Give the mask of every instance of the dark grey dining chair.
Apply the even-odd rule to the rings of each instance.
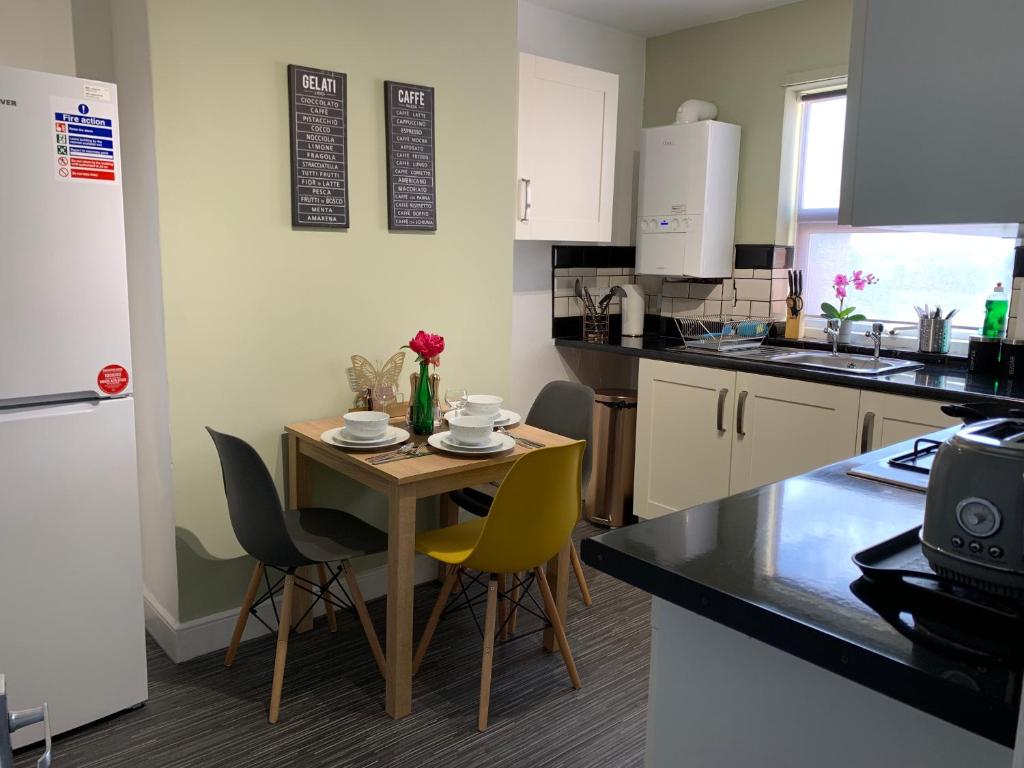
[[[270,473],[255,449],[240,438],[217,432],[207,427],[219,455],[231,524],[241,546],[256,562],[225,657],[225,667],[231,667],[250,614],[272,631],[256,610],[269,599],[278,620],[276,654],[268,719],[272,724],[278,721],[289,635],[292,627],[301,623],[322,599],[332,633],[337,629],[335,608],[354,611],[361,624],[380,672],[385,674],[383,653],[349,560],[356,557],[387,550],[387,534],[356,517],[340,510],[321,508],[283,509]],[[304,590],[315,598],[304,614],[293,621],[295,589]],[[316,565],[320,584],[314,584],[296,573],[298,568]],[[281,575],[273,584],[268,570],[278,571]],[[264,594],[256,600],[261,584],[265,585]],[[273,601],[279,594],[281,598],[279,609]],[[338,580],[343,576],[348,589]],[[330,563],[341,562],[336,570]]]
[[[589,479],[592,462],[591,449],[593,426],[594,390],[586,385],[567,381],[552,381],[545,385],[535,399],[524,421],[525,424],[573,439],[586,441],[582,470],[583,486],[585,490]],[[449,494],[458,506],[470,513],[482,517],[488,514],[493,497],[494,488],[466,488]],[[584,604],[590,607],[592,600],[575,543],[570,545],[571,562]]]

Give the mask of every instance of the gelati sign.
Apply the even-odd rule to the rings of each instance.
[[[349,228],[349,204],[347,162],[347,114],[346,75],[342,73],[289,65],[288,70],[291,125],[292,195],[292,223],[294,227],[309,228],[344,229]]]

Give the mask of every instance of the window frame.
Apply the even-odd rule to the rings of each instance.
[[[845,78],[829,78],[826,82],[808,83],[805,90],[794,89],[798,111],[796,117],[796,165],[792,190],[792,230],[794,247],[794,268],[806,270],[810,236],[821,233],[834,233],[881,234],[897,232],[916,233],[936,232],[940,233],[1013,237],[1014,225],[960,225],[909,227],[853,227],[838,224],[838,209],[806,209],[801,207],[804,174],[806,166],[808,102],[847,97],[847,84]],[[876,321],[886,325],[885,348],[916,351],[918,347],[918,324],[908,320],[870,318],[864,321],[853,321],[853,344],[871,345],[865,335]],[[966,356],[970,337],[979,333],[976,326],[953,325],[951,329],[950,355]],[[816,307],[809,313],[805,307],[805,338],[826,340],[826,322]]]

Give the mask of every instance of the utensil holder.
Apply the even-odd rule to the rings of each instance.
[[[919,322],[919,352],[945,354],[949,352],[952,322],[948,319],[929,317],[922,317]]]
[[[607,343],[609,335],[609,313],[607,308],[602,312],[591,312],[584,302],[580,302],[583,306],[583,340],[592,343]]]

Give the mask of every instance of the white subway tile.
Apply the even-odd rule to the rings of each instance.
[[[607,276],[600,275],[595,278],[595,284],[597,288],[603,292],[604,291],[609,288],[609,284],[610,278]]]
[[[726,310],[731,314],[741,316],[749,315],[751,302],[747,300],[736,300],[730,309]]]
[[[783,299],[789,294],[789,289],[788,280],[785,278],[779,279],[774,277],[771,283],[771,296],[772,300]]]
[[[703,313],[704,314],[716,316],[721,314],[723,310],[723,302],[719,300],[708,300],[704,302]]]
[[[715,289],[721,287],[714,284],[702,283],[693,283],[690,287],[690,298],[706,299],[710,298]]]
[[[754,278],[754,269],[734,269],[734,278]]]
[[[787,306],[785,301],[777,301],[773,300],[771,303],[771,316],[776,319],[785,319],[787,314]]]
[[[750,301],[750,315],[754,317],[766,317],[770,315],[770,303],[766,301]]]
[[[770,300],[771,292],[771,282],[767,280],[749,279],[736,279],[736,296],[740,299],[766,301]]]
[[[681,282],[667,281],[662,285],[661,293],[663,296],[675,298],[688,298],[690,295],[690,284],[686,282]]]
[[[572,296],[574,293],[574,278],[566,277],[560,277],[556,276],[554,280],[554,296],[558,297],[565,296]]]
[[[634,268],[623,268],[620,274],[632,276],[634,275]]]
[[[771,269],[755,269],[754,272],[753,277],[759,279],[770,279],[773,277]]]
[[[578,299],[573,298],[569,300],[569,316],[575,317],[583,315],[581,304]]]
[[[596,268],[588,267],[578,267],[569,269],[569,274],[573,276],[583,277],[586,276],[596,276],[597,272]]]
[[[553,303],[554,309],[554,316],[559,318],[564,317],[570,317],[570,311],[569,307],[570,299],[566,298],[555,298]]]

